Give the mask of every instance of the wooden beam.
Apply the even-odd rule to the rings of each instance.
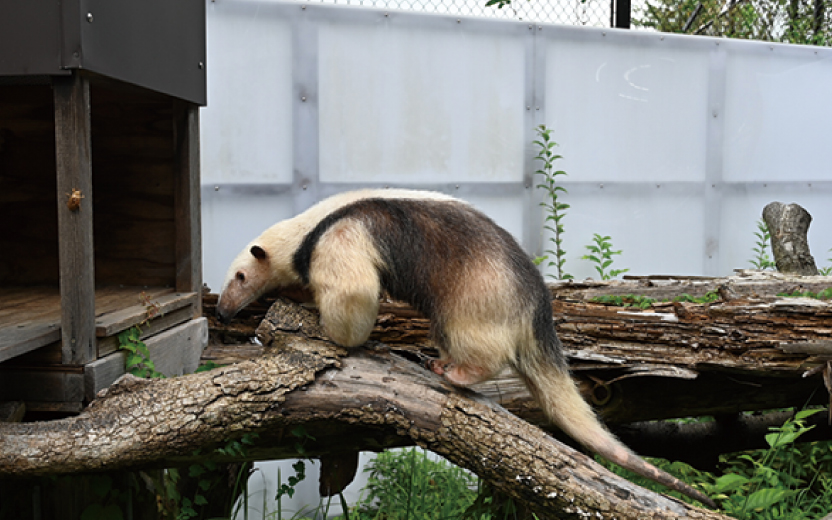
[[[60,328],[56,324],[49,322],[36,322],[28,321],[15,326],[7,327],[0,335],[0,362],[6,361],[13,358],[37,349],[60,340],[61,336]]]
[[[84,76],[76,71],[70,77],[54,77],[53,84],[55,119],[59,255],[60,269],[62,360],[64,364],[80,365],[95,359],[95,318],[93,220],[93,205],[91,155],[90,97],[88,81]]]
[[[155,298],[150,301],[151,307],[144,305],[135,305],[117,310],[103,315],[96,320],[96,333],[98,337],[106,337],[114,335],[133,326],[173,312],[184,307],[194,305],[197,299],[197,294],[192,292],[173,293]]]
[[[44,409],[65,410],[64,404],[70,403],[72,410],[81,410],[84,399],[84,374],[77,368],[72,372],[60,371],[48,368],[40,369],[10,369],[4,370],[0,378],[0,393],[6,401],[25,401],[28,410]],[[54,403],[44,408],[44,403]],[[33,403],[42,403],[40,406]]]
[[[201,247],[199,131],[198,106],[177,100],[174,105],[175,133],[177,161],[174,206],[174,215],[176,230],[176,290],[182,292],[196,292],[198,297],[194,310],[194,318],[201,316],[202,272]]]
[[[192,320],[193,311],[191,306],[187,306],[170,312],[149,321],[140,326],[141,332],[140,339],[144,340],[178,325]],[[98,357],[101,358],[116,351],[119,345],[118,334],[98,339]]]

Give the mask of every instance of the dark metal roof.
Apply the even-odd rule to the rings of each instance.
[[[73,69],[85,69],[98,74],[160,92],[202,105],[206,103],[206,71],[205,2],[200,0],[0,0],[0,77],[41,76],[66,75]]]

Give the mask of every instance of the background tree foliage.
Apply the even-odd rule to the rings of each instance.
[[[659,31],[790,43],[829,46],[832,41],[832,28],[829,23],[832,18],[832,2],[828,0],[648,0],[643,8],[634,10],[633,22],[635,26],[655,29]]]

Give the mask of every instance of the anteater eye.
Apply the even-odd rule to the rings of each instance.
[[[238,272],[236,275],[237,280],[244,283],[246,278],[244,273],[242,272]]]

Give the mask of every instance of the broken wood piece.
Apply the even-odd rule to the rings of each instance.
[[[323,497],[332,497],[343,491],[354,479],[357,472],[359,461],[359,451],[350,451],[348,452],[336,452],[320,457],[321,466],[319,476],[319,494]]]
[[[780,349],[788,353],[795,353],[819,356],[832,356],[832,340],[814,340],[811,341],[784,343],[779,346]]]
[[[770,236],[772,250],[777,268],[779,272],[807,276],[815,276],[819,274],[814,259],[810,253],[807,236],[812,217],[804,208],[797,204],[783,204],[779,202],[772,202],[763,209],[763,218],[767,226]]]

